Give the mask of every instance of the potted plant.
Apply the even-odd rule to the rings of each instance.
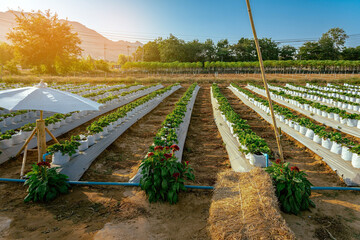
[[[351,162],[353,167],[356,168],[360,168],[360,145],[357,146],[352,148],[351,150],[352,154],[353,152]]]
[[[59,143],[54,144],[48,147],[47,151],[53,155],[52,158],[52,164],[57,165],[62,165],[66,163],[70,160],[70,156],[77,153],[76,150],[77,150],[80,143],[79,143],[75,141],[70,141],[66,140]]]
[[[94,122],[89,126],[87,128],[88,132],[94,136],[94,140],[96,141],[100,140],[101,137],[101,133],[103,130],[104,129],[95,122]]]
[[[80,151],[84,151],[89,148],[88,142],[89,144],[87,137],[84,135],[75,135],[77,136],[72,136],[71,139],[72,141],[76,141],[80,143],[79,147],[78,145],[78,150]]]
[[[331,133],[331,136],[330,140],[332,141],[332,145],[330,151],[337,154],[341,154],[342,149],[342,145],[343,139],[340,133],[334,132],[335,133]]]

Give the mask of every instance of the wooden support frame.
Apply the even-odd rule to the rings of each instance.
[[[269,106],[271,114],[273,126],[278,147],[280,157],[281,161],[284,161],[284,158],[281,144],[280,139],[280,137],[274,113],[273,108],[272,102],[267,82],[266,78],[265,73],[261,51],[254,24],[252,14],[249,0],[246,0],[247,7],[249,15],[251,26],[253,32],[256,48],[258,55],[259,63],[261,71],[262,80],[263,80],[269,104]]]

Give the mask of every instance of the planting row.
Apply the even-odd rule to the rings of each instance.
[[[150,104],[153,99],[162,94],[170,90],[174,85],[169,86],[151,93],[146,96],[117,109],[117,110],[107,115],[103,116],[96,121],[92,122],[86,129],[87,131],[75,136],[71,136],[71,138],[62,142],[54,144],[48,147],[48,152],[53,153],[53,159],[52,164],[58,165],[62,165],[68,162],[71,156],[79,154],[79,151],[85,151],[91,146],[97,143],[107,136],[111,132],[113,131],[115,127],[119,126],[132,116],[137,112],[147,107],[147,104]]]
[[[330,97],[338,98],[339,99],[349,101],[356,103],[360,103],[360,99],[357,91],[355,94],[351,93],[339,93],[339,90],[335,91],[331,90],[318,89],[324,87],[313,88],[311,84],[310,87],[306,87],[298,85],[292,84],[288,84],[288,82],[285,86],[290,88],[293,89],[302,91],[306,92],[323,94],[324,95]]]
[[[87,111],[75,112],[71,114],[56,114],[56,116],[52,116],[55,123],[49,123],[47,127],[50,131],[51,129],[54,136],[59,136],[86,122],[87,122],[96,117],[106,113],[124,105],[136,99],[159,89],[163,87],[162,85],[155,85],[157,86],[148,87],[147,89],[130,94],[123,98],[123,101],[110,105],[105,108],[101,107],[99,111]],[[15,142],[13,137],[6,139],[0,140],[0,151],[2,148],[3,153],[0,157],[0,163],[7,161],[11,157],[15,155],[17,151],[19,151],[23,143],[25,138],[29,135],[31,131],[34,127],[34,124],[28,124],[24,130],[20,131],[16,134],[20,138],[15,138]],[[37,147],[37,143],[34,138],[29,144],[29,148]],[[50,136],[47,136],[47,140],[51,140]],[[56,127],[61,126],[58,128]]]
[[[320,104],[320,103],[309,100],[307,100],[302,97],[298,95],[297,96],[293,96],[292,92],[288,90],[282,91],[270,90],[272,97],[282,100],[294,105],[307,111],[310,111],[320,116],[332,119],[342,124],[346,124],[350,127],[356,127],[360,128],[360,122],[358,121],[360,118],[360,114],[355,113],[351,114],[347,112],[336,107],[328,107],[330,106]],[[253,89],[257,89],[265,94],[264,87],[258,85],[250,84],[248,85]],[[308,94],[300,94],[306,97],[308,97]],[[358,125],[359,122],[359,127]]]
[[[189,166],[188,162],[182,163],[181,157],[177,152],[182,152],[194,102],[199,88],[195,82],[187,90],[179,101],[175,105],[174,109],[166,118],[162,124],[162,128],[159,130],[154,138],[154,144],[149,147],[149,151],[141,163],[138,174],[129,181],[134,183],[139,179],[141,187],[146,193],[150,202],[163,201],[167,201],[174,205],[178,200],[178,193],[187,189],[184,187],[185,179],[194,180],[193,170]]]
[[[266,158],[265,153],[270,154],[270,149],[267,144],[265,140],[260,137],[254,132],[251,129],[246,120],[242,119],[233,109],[225,96],[221,92],[219,88],[216,84],[212,84],[212,90],[213,96],[219,105],[219,109],[222,117],[230,129],[231,133],[237,140],[240,145],[239,151],[243,152],[248,160],[253,165],[265,167],[266,163]]]
[[[29,123],[16,130],[9,130],[2,134],[0,132],[0,149],[5,149],[22,142],[26,140],[31,134],[31,133],[35,127],[36,123]],[[80,117],[84,117],[85,116],[93,113],[93,111],[83,111],[79,112],[75,112],[66,114],[61,114],[57,113],[49,117],[45,118],[45,124],[50,131],[54,129],[60,128],[60,127],[65,125]],[[111,105],[117,105],[126,100],[127,99],[136,97],[140,93],[141,95],[143,91],[153,88],[158,85],[154,84],[156,85],[151,85],[127,92],[123,92],[118,98],[111,99],[111,100],[107,98],[107,100],[103,106],[99,110],[108,108]]]
[[[308,118],[301,117],[294,113],[288,108],[273,104],[275,116],[279,120],[313,141],[334,153],[341,155],[341,158],[346,161],[351,161],[353,168],[360,168],[360,145],[353,142],[347,138],[343,138],[341,134],[337,132],[333,131],[326,131],[324,126],[318,125],[312,121]],[[248,90],[242,88],[232,83],[231,87],[255,105],[264,111],[269,114],[270,112],[269,105],[268,101],[264,99],[259,97],[255,94]]]

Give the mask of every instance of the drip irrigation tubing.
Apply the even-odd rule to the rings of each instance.
[[[69,184],[76,185],[99,185],[110,186],[108,185],[117,186],[128,186],[139,187],[140,185],[139,183],[119,182],[98,182],[78,181],[68,181]],[[360,191],[360,187],[311,187],[311,190],[337,190],[342,191],[346,190],[355,191]],[[185,185],[186,188],[191,189],[213,190],[215,188],[212,186],[203,186],[189,185]],[[0,182],[12,182],[23,183],[27,180],[23,179],[22,179],[0,178]]]

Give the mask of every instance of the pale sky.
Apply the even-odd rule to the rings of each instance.
[[[235,42],[242,37],[252,37],[245,0],[102,0],[0,0],[0,11],[17,10],[19,7],[25,11],[50,9],[62,18],[67,18],[72,21],[77,21],[113,40],[125,40],[146,42],[160,36],[166,38],[171,32],[176,36],[185,40],[198,39],[202,41],[211,37],[215,42],[221,39],[228,38],[231,42]],[[255,0],[251,1],[254,19],[259,37],[267,37],[277,40],[283,40],[287,43],[297,46],[303,44],[292,40],[317,39],[325,32],[332,27],[341,27],[351,36],[347,45],[360,45],[360,30],[358,26],[360,21],[360,0]]]

